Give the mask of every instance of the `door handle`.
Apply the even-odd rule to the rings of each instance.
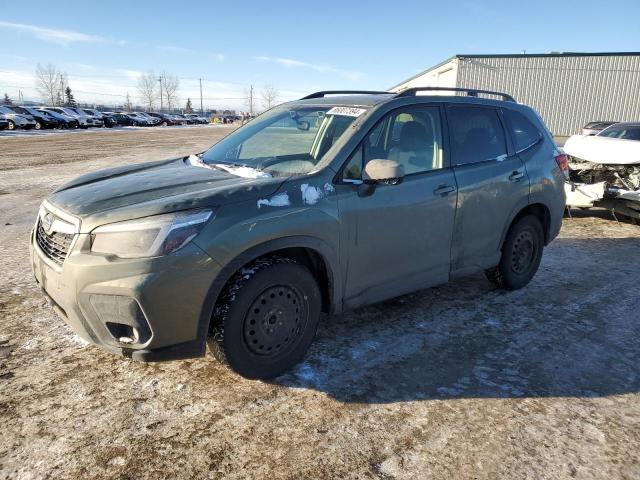
[[[455,191],[456,191],[456,187],[449,185],[440,185],[433,191],[434,195],[446,196],[446,195]]]
[[[513,171],[508,178],[509,178],[509,180],[513,182],[517,182],[521,180],[524,176],[524,172],[520,171]]]

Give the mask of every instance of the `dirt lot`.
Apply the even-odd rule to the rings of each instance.
[[[48,308],[33,283],[28,262],[27,237],[41,199],[55,186],[87,170],[201,150],[228,131],[222,128],[196,128],[167,133],[160,130],[0,139],[0,264],[0,478],[344,478],[640,478],[640,338],[638,281],[640,227],[616,222],[606,212],[583,213],[565,222],[561,236],[546,250],[540,272],[529,287],[514,293],[495,291],[481,275],[325,320],[308,357],[295,371],[270,383],[244,380],[225,370],[210,358],[162,364],[143,364],[107,354],[80,341]]]

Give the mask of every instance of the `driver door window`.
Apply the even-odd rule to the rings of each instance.
[[[347,180],[360,180],[365,164],[374,159],[385,159],[397,161],[403,168],[406,175],[422,173],[442,168],[442,148],[440,116],[438,107],[410,106],[389,113],[371,130],[351,157],[344,169],[343,178]]]

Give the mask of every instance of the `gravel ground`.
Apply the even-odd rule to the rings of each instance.
[[[565,222],[560,237],[546,250],[539,273],[527,288],[511,294],[495,290],[480,275],[324,320],[315,343],[303,364],[272,383],[242,380],[210,358],[160,364],[143,364],[111,355],[82,342],[49,309],[33,283],[28,262],[27,238],[40,201],[54,186],[81,173],[102,167],[199,151],[230,130],[208,127],[167,131],[156,130],[0,139],[0,262],[0,478],[342,478],[567,478],[640,479],[640,355],[637,282],[640,248],[640,226],[617,222],[605,212],[578,212]]]

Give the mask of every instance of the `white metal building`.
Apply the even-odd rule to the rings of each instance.
[[[509,93],[518,101],[531,106],[540,113],[554,135],[569,135],[578,133],[583,125],[591,121],[640,121],[640,52],[612,52],[608,53],[563,53],[495,55],[457,55],[406,80],[389,90],[396,92],[412,87],[427,86],[476,88]]]

